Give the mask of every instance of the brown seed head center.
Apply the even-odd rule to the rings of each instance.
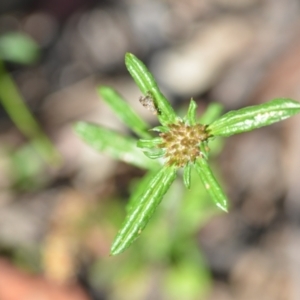
[[[192,126],[186,125],[183,121],[169,126],[170,130],[165,133],[161,133],[160,136],[164,141],[158,145],[160,148],[164,148],[166,151],[165,157],[168,165],[176,165],[177,167],[181,167],[185,166],[189,162],[194,162],[201,154],[200,147],[200,143],[208,139],[208,134],[206,131],[206,125],[197,124]]]

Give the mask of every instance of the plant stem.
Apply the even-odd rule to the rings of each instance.
[[[61,157],[52,143],[43,131],[38,123],[28,108],[23,100],[17,87],[14,81],[6,70],[2,61],[0,59],[0,101],[7,113],[10,117],[16,126],[24,135],[30,139],[33,146],[40,155],[47,163],[51,165],[53,164],[57,165],[61,162]]]

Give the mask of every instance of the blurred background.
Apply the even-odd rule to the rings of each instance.
[[[156,118],[139,104],[140,93],[125,69],[124,54],[131,51],[146,63],[157,79],[164,92],[178,111],[185,110],[192,96],[197,102],[199,116],[211,102],[220,102],[226,111],[260,103],[279,97],[288,97],[300,101],[300,4],[298,0],[122,0],[51,0],[1,0],[0,5],[0,300],[42,299],[75,300],[175,300],[179,299],[232,300],[300,300],[300,183],[300,117],[296,116],[281,123],[220,141],[212,150],[212,164],[230,199],[230,212],[226,214],[216,210],[194,175],[190,192],[184,189],[180,180],[176,181],[160,208],[141,237],[122,255],[109,257],[110,245],[124,217],[127,198],[145,172],[114,160],[89,148],[73,132],[73,123],[79,120],[91,121],[128,134],[128,130],[98,98],[95,89],[98,85],[109,85],[117,89],[146,120],[155,126]]]

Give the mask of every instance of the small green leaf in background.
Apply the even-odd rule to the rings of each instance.
[[[16,63],[27,64],[33,63],[39,56],[39,47],[35,41],[28,36],[24,34],[17,32],[12,32],[4,35],[0,36],[0,59],[5,60]]]
[[[231,111],[227,113],[213,123],[209,125],[208,129],[211,135],[216,136],[222,136],[226,137],[243,132],[250,131],[254,129],[272,124],[290,117],[300,112],[300,103],[296,101],[289,99],[283,98],[279,98],[262,104],[248,107],[240,109],[241,110]]]
[[[61,161],[61,157],[55,147],[44,132],[26,104],[13,79],[7,71],[3,61],[7,61],[15,63],[26,64],[30,64],[36,61],[39,56],[40,52],[38,44],[27,35],[17,32],[12,32],[0,36],[0,101],[6,111],[18,129],[30,140],[30,144],[49,165],[59,165]]]
[[[204,124],[209,124],[216,120],[218,118],[219,118],[222,113],[224,108],[223,107],[222,105],[218,103],[213,102],[209,104],[205,111],[198,120],[199,123]]]

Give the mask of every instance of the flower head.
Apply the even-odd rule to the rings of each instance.
[[[170,130],[164,133],[161,133],[158,135],[162,138],[162,142],[157,147],[164,149],[165,154],[164,155],[167,165],[171,166],[173,165],[177,167],[183,167],[189,163],[194,163],[196,159],[202,157],[202,154],[200,148],[200,144],[208,140],[209,135],[206,131],[207,126],[199,124],[193,125],[188,125],[181,121],[176,124],[171,124],[169,127]]]

